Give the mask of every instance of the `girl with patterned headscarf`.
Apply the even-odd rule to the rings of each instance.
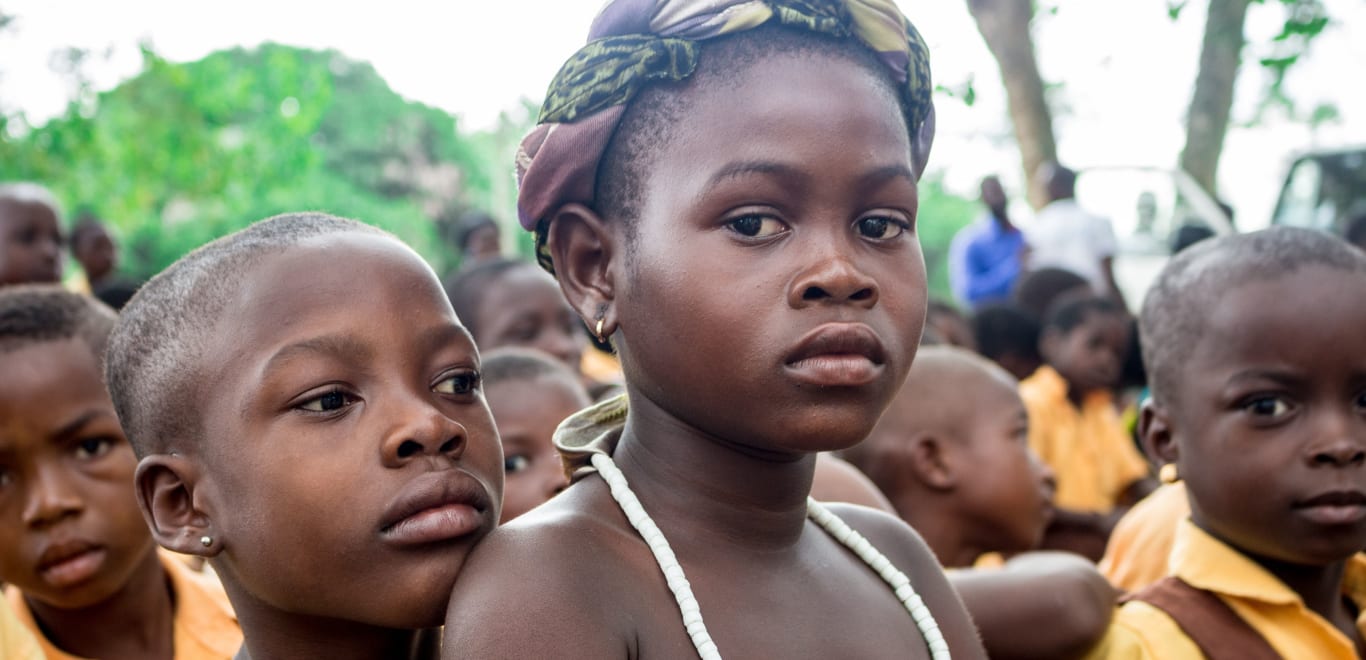
[[[555,436],[572,483],[565,492],[489,536],[471,559],[452,596],[443,646],[446,657],[720,658],[879,657],[912,658],[982,657],[975,631],[929,550],[908,526],[889,516],[856,507],[818,504],[808,498],[817,452],[845,448],[863,439],[905,379],[924,325],[926,274],[915,232],[918,188],[933,133],[928,60],[923,40],[891,0],[613,0],[596,17],[588,44],[566,63],[551,86],[540,119],[518,156],[520,222],[537,235],[538,256],[595,334],[613,343],[621,359],[628,392],[567,419]]]

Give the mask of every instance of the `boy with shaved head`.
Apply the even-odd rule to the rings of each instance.
[[[497,524],[503,483],[502,456],[481,383],[479,355],[428,264],[395,237],[362,223],[318,213],[292,213],[264,220],[192,252],[149,281],[124,310],[109,343],[106,371],[120,420],[140,458],[136,475],[137,500],[157,543],[179,552],[206,558],[221,578],[245,634],[242,657],[412,658],[422,651],[420,630],[440,624],[446,598],[470,548]]]
[[[1366,561],[1357,554],[1366,544],[1366,332],[1366,255],[1326,233],[1290,228],[1203,241],[1170,260],[1144,304],[1140,320],[1144,361],[1151,378],[1152,400],[1143,410],[1140,430],[1149,453],[1175,465],[1189,498],[1190,516],[1177,528],[1167,576],[1122,606],[1097,658],[1356,658],[1366,650]]]
[[[989,552],[1021,553],[1038,548],[1051,513],[1052,473],[1027,446],[1028,418],[1016,389],[1017,381],[1000,367],[976,354],[952,347],[932,346],[921,349],[902,389],[866,441],[842,454],[866,473],[887,496],[903,519],[920,532],[945,567],[957,568],[950,576],[978,626],[991,657],[1026,658],[1070,657],[1084,650],[1104,632],[1114,595],[1102,577],[1083,559],[1059,553],[1029,553],[1007,562],[1003,570],[970,570],[976,559]]]

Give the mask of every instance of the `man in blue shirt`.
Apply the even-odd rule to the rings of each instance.
[[[951,243],[949,254],[949,273],[954,296],[967,308],[976,308],[987,303],[1008,300],[1022,268],[1022,258],[1027,245],[1022,232],[1010,222],[1007,210],[1007,197],[999,180],[994,176],[988,176],[981,182],[981,199],[988,211],[983,217],[958,232]]]

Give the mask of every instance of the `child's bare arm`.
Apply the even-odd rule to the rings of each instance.
[[[1116,591],[1086,559],[1069,553],[1037,552],[1019,556],[998,570],[967,570],[950,572],[949,581],[958,592],[981,633],[984,644],[992,658],[1008,659],[1081,657],[1105,633],[1114,609]]]
[[[932,613],[952,652],[953,658],[987,658],[976,629],[957,594],[950,585],[940,565],[927,545],[915,531],[898,518],[864,507],[830,504],[829,508],[848,524],[863,535],[909,577],[914,587]]]

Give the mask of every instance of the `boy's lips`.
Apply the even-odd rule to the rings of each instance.
[[[1325,493],[1296,503],[1294,508],[1315,523],[1326,525],[1347,525],[1357,523],[1366,518],[1366,493],[1359,491],[1344,490]]]
[[[57,588],[67,588],[86,581],[95,575],[103,566],[107,553],[103,548],[85,541],[74,540],[55,543],[47,547],[40,556],[37,565],[39,576],[50,585]]]
[[[822,387],[858,386],[870,383],[880,375],[884,367],[885,351],[879,338],[868,326],[857,323],[828,323],[818,327],[804,336],[785,358],[783,367],[798,380]]]
[[[428,473],[416,479],[393,500],[387,508],[381,522],[380,535],[387,542],[402,546],[420,545],[456,539],[483,530],[490,519],[490,498],[481,484],[466,473],[454,469]]]

